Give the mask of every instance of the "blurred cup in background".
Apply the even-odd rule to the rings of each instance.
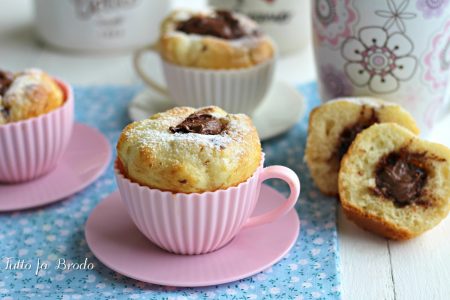
[[[264,32],[271,36],[277,45],[281,54],[297,51],[308,44],[310,37],[310,27],[309,0],[218,0],[209,0],[211,6],[220,9],[234,10],[245,14],[254,20],[259,23]]]
[[[450,44],[450,1],[406,0],[384,0],[380,1],[366,0],[351,1],[347,0],[311,0],[312,8],[314,48],[320,93],[323,101],[342,96],[373,96],[397,103],[409,110],[419,124],[423,135],[427,135],[446,110],[449,104]]]
[[[159,32],[159,25],[164,16],[168,13],[172,1],[162,0],[82,0],[34,0],[37,33],[39,38],[46,43],[52,46],[68,50],[87,52],[111,52],[137,49],[152,42],[157,39]]]

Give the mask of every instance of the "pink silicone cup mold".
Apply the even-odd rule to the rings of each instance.
[[[294,207],[300,192],[300,182],[295,172],[285,167],[277,166],[263,167],[264,158],[262,158],[261,164],[252,176],[246,181],[235,187],[210,192],[186,194],[182,193],[173,193],[145,187],[131,181],[122,175],[116,166],[115,174],[122,200],[126,206],[129,214],[137,227],[151,242],[170,252],[187,255],[202,254],[216,250],[227,244],[242,229],[249,226],[256,226],[271,222],[283,216]],[[262,182],[270,178],[278,178],[286,181],[289,185],[291,192],[287,200],[278,207],[262,215],[249,218],[257,203]]]
[[[65,93],[65,103],[60,107],[46,114],[33,118],[22,121],[0,125],[0,182],[12,183],[28,181],[43,175],[54,169],[65,150],[71,136],[73,126],[74,114],[74,101],[72,88],[66,83],[60,80],[54,79]]]

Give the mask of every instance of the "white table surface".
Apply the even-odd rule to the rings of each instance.
[[[340,209],[338,219],[343,299],[450,299],[450,222],[449,217],[433,230],[416,239],[405,242],[394,242],[375,236],[360,229],[347,220]],[[0,68],[16,70],[31,67],[42,68],[54,75],[65,79],[73,84],[136,84],[140,82],[132,67],[130,54],[114,55],[75,55],[48,49],[36,42],[32,29],[33,13],[31,0],[1,0],[0,5]],[[308,46],[300,52],[281,58],[276,75],[277,79],[294,84],[311,81],[315,79],[312,49]],[[448,119],[445,124],[436,129],[432,137],[450,146],[450,136],[447,129],[450,128],[450,123]],[[148,64],[157,64],[157,57],[149,60]],[[188,0],[191,7],[193,2],[199,4],[193,0]],[[177,2],[187,5],[187,0]]]

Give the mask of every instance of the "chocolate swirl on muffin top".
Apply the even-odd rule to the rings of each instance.
[[[174,127],[170,127],[170,131],[173,133],[194,133],[208,135],[216,135],[221,133],[224,129],[224,125],[221,120],[209,114],[195,113],[188,116],[183,122],[178,125]]]
[[[223,10],[217,10],[213,16],[194,16],[187,20],[179,23],[176,30],[189,34],[208,35],[229,40],[242,38],[247,35],[247,34],[237,18],[235,18],[231,12]]]

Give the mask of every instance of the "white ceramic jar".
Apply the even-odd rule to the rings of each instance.
[[[105,52],[136,49],[155,41],[159,33],[159,24],[170,8],[171,1],[162,0],[45,0],[35,0],[36,29],[40,39],[53,46],[70,50],[90,52]]]

